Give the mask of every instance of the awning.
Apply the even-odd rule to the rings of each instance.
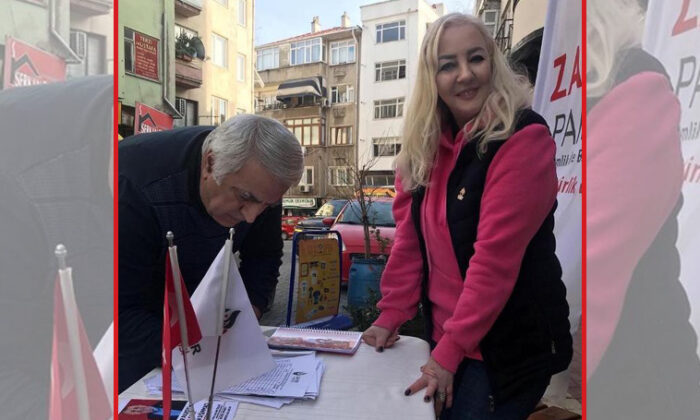
[[[321,76],[311,77],[312,78],[297,79],[284,82],[278,86],[277,100],[282,100],[295,97],[309,96],[326,97],[326,92],[324,80]]]

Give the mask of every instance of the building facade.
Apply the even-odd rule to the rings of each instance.
[[[175,63],[176,107],[182,118],[175,121],[175,126],[196,125],[216,125],[236,114],[254,112],[254,100],[253,87],[255,82],[253,37],[254,31],[254,0],[175,0],[175,21],[174,34],[176,45]],[[182,51],[181,44],[185,39],[190,39],[192,43],[201,45],[205,57],[194,57]]]
[[[359,93],[359,60],[362,29],[352,25],[345,13],[340,19],[340,25],[322,31],[318,17],[313,17],[310,33],[256,47],[256,67],[262,83],[255,88],[256,104],[256,113],[279,120],[293,132],[304,148],[305,158],[304,173],[300,185],[290,188],[283,201],[285,213],[302,215],[311,213],[329,198],[347,196],[353,184],[358,126],[357,100]]]
[[[533,85],[536,78],[543,33],[543,29],[549,0],[478,0],[475,14],[482,19],[489,28],[493,28],[493,34],[499,47],[516,70],[527,75]]]
[[[64,80],[69,78],[90,75],[112,73],[113,59],[113,0],[5,0],[0,15],[0,87],[5,88]]]
[[[367,186],[394,186],[393,162],[401,147],[401,132],[405,113],[416,78],[420,47],[428,25],[446,12],[442,4],[430,4],[423,0],[391,0],[367,5],[361,6],[362,26],[364,34],[362,38],[360,83],[359,128],[357,151],[358,166],[368,168]]]

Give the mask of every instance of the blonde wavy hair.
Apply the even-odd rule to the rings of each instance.
[[[643,29],[644,13],[637,0],[588,0],[587,5],[587,66],[586,91],[587,97],[597,98],[602,96],[611,88],[615,75],[615,63],[620,61],[620,53],[626,49],[640,46]]]
[[[470,129],[464,134],[471,137],[481,137],[478,151],[484,153],[488,142],[507,138],[512,134],[516,112],[531,105],[532,88],[527,78],[514,72],[509,65],[485,26],[478,18],[460,13],[450,13],[438,19],[430,25],[424,38],[420,51],[416,84],[404,120],[402,148],[396,160],[396,167],[401,177],[404,190],[409,191],[427,185],[430,172],[437,150],[442,126],[453,118],[448,108],[438,96],[436,81],[438,65],[438,44],[444,30],[448,27],[462,25],[473,25],[482,35],[486,43],[492,71],[491,80],[492,89],[481,110],[474,119]]]

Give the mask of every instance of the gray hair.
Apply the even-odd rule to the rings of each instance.
[[[209,134],[202,145],[202,156],[211,151],[214,157],[213,170],[213,176],[215,181],[220,184],[224,176],[237,171],[251,158],[255,159],[271,174],[287,186],[294,185],[300,181],[303,171],[303,153],[299,142],[291,132],[279,122],[273,119],[251,114],[241,114],[227,120]]]

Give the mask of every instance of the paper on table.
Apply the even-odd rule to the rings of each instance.
[[[295,397],[299,398],[304,397],[309,386],[315,381],[316,363],[316,355],[308,355],[295,357],[275,359],[278,368],[229,389],[223,392],[230,394],[247,394],[273,396]]]
[[[278,409],[285,405],[293,402],[295,398],[287,397],[271,397],[255,396],[241,395],[223,394],[219,394],[216,398],[223,399],[265,406]]]
[[[211,417],[212,420],[233,420],[237,410],[238,402],[232,401],[215,401],[213,403],[213,409]],[[206,399],[198,402],[194,403],[195,411],[196,415],[195,416],[196,419],[205,419],[208,402]],[[182,420],[191,419],[191,416],[187,416],[189,409],[189,402],[178,418],[178,420]]]

